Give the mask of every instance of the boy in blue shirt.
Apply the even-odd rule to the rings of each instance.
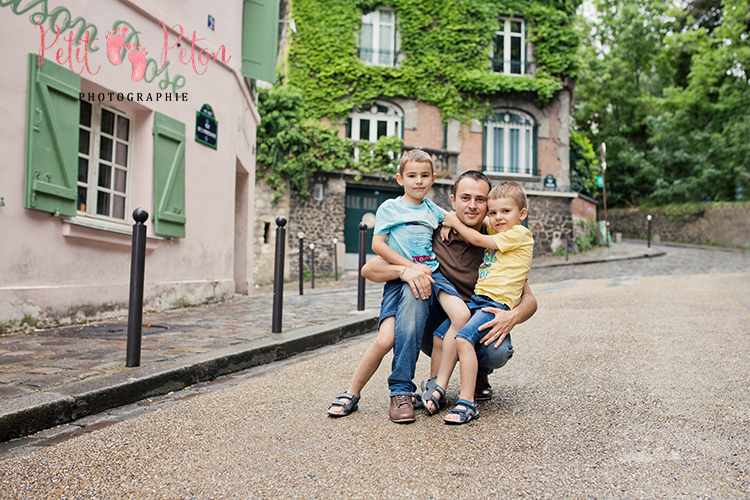
[[[404,196],[385,201],[377,210],[375,228],[372,245],[373,252],[391,264],[403,266],[402,273],[411,267],[417,267],[432,275],[432,295],[436,297],[451,320],[451,329],[448,334],[454,335],[470,318],[469,310],[454,287],[438,270],[439,265],[432,250],[432,236],[439,223],[443,221],[445,212],[425,197],[429,192],[436,177],[430,155],[422,150],[415,149],[404,153],[400,161],[399,172],[396,176],[398,183],[404,187]],[[361,390],[377,369],[382,359],[392,348],[398,349],[403,347],[394,343],[396,315],[408,314],[400,305],[404,283],[400,279],[385,283],[381,308],[378,336],[365,354],[356,371],[347,391],[337,396],[328,409],[328,414],[333,417],[345,416],[356,410]],[[398,423],[414,422],[413,394],[416,388],[412,381],[414,374],[414,367],[398,366],[394,359],[394,364],[389,382],[391,389],[391,402],[389,413],[391,420]],[[405,320],[418,322],[418,331],[422,331],[427,318],[424,313]]]

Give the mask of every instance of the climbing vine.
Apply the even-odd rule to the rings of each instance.
[[[489,101],[500,96],[531,99],[544,106],[564,87],[566,78],[575,77],[578,65],[580,38],[574,27],[574,16],[579,0],[291,0],[291,14],[297,26],[297,34],[291,34],[285,59],[279,66],[279,85],[260,94],[261,127],[258,132],[258,175],[265,178],[278,195],[282,192],[285,178],[303,196],[308,196],[310,182],[316,172],[351,168],[363,173],[390,175],[395,172],[394,153],[400,151],[401,141],[396,138],[381,138],[376,145],[359,142],[359,162],[354,162],[352,141],[339,137],[337,127],[321,125],[320,119],[327,118],[337,124],[355,108],[364,107],[378,97],[407,97],[436,106],[441,112],[443,120],[481,118],[489,111]],[[535,76],[510,76],[492,72],[489,61],[491,46],[501,16],[522,15],[526,22],[527,40],[534,48]],[[395,8],[400,49],[396,67],[369,66],[359,60],[357,50],[362,14],[381,6]]]

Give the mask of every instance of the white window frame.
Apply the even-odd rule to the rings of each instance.
[[[532,177],[534,169],[534,119],[530,114],[514,109],[495,109],[494,118],[485,122],[485,174],[507,175],[526,177]],[[495,152],[496,134],[502,134],[502,158],[499,166],[495,160]],[[512,158],[511,143],[513,131],[517,131],[518,147],[518,158]]]
[[[105,103],[86,101],[91,107],[91,126],[87,127],[81,123],[79,117],[79,130],[87,130],[89,134],[89,149],[87,153],[78,152],[78,158],[84,158],[88,160],[88,174],[85,182],[78,180],[76,185],[87,189],[84,210],[76,199],[77,211],[76,219],[90,221],[95,220],[100,226],[117,228],[128,227],[130,220],[130,186],[132,174],[135,121],[135,114],[128,110],[117,108]],[[115,125],[114,134],[110,135],[101,131],[102,110],[106,110],[115,114]],[[99,158],[100,147],[103,136],[113,140],[111,161],[104,160]],[[109,193],[109,215],[97,213],[98,192]],[[98,182],[100,165],[105,165],[111,168],[109,186],[100,187]],[[121,195],[125,198],[124,203],[123,218],[114,217],[114,195]],[[129,119],[127,140],[117,137],[119,117]],[[117,143],[127,145],[127,152],[125,156],[126,165],[117,164]],[[116,170],[125,170],[124,192],[115,189]]]
[[[493,39],[491,54],[493,69],[495,69],[498,64],[502,64],[502,71],[494,71],[511,76],[521,76],[527,74],[526,67],[527,63],[526,58],[526,24],[524,19],[520,18],[499,18],[499,30],[495,32],[495,39],[502,34],[503,38],[503,54],[495,54],[494,49],[497,42]],[[512,38],[520,38],[521,44],[521,49],[520,72],[513,72],[513,62],[510,58],[512,42]],[[511,31],[511,22],[520,22],[520,33]],[[505,54],[509,56],[506,60]]]
[[[362,62],[368,65],[391,67],[395,66],[396,50],[396,16],[393,8],[379,7],[373,11],[362,15],[362,24],[360,30],[359,57]],[[366,47],[363,43],[363,35],[365,31],[364,26],[370,26],[372,39],[370,47]],[[381,31],[385,28],[391,28],[391,35],[387,39],[383,39]],[[390,21],[385,23],[382,19],[385,12],[390,13]]]
[[[377,143],[379,122],[385,122],[386,128],[385,137],[396,136],[403,139],[403,111],[398,107],[393,104],[383,101],[378,100],[370,103],[362,109],[357,108],[348,116],[349,124],[347,127],[347,137],[351,139],[355,142],[366,141],[373,143]],[[363,121],[369,122],[369,132],[367,137],[361,137],[361,125]],[[354,153],[355,161],[359,161],[359,149],[355,148]]]

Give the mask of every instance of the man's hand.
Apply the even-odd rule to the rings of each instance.
[[[491,307],[485,307],[481,311],[494,314],[495,318],[484,324],[479,327],[480,332],[486,329],[491,329],[480,341],[486,346],[497,340],[494,346],[496,349],[500,346],[504,339],[519,322],[514,311],[508,311],[503,309]]]
[[[432,272],[428,265],[414,264],[405,269],[401,275],[402,281],[408,283],[416,299],[421,298],[425,300],[429,298],[431,293],[431,286],[434,282],[431,276]]]

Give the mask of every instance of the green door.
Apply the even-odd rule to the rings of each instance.
[[[403,190],[399,188],[381,187],[357,185],[348,185],[346,191],[345,230],[346,254],[358,254],[358,226],[361,221],[374,223],[374,217],[378,207],[388,199],[395,198],[403,194]],[[373,226],[367,229],[367,238],[366,253],[373,253],[371,248],[373,232]]]

